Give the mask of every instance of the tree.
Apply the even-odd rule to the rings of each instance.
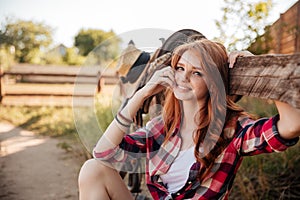
[[[88,30],[81,29],[75,38],[75,43],[74,45],[79,49],[79,53],[84,56],[86,56],[90,53],[94,54],[90,55],[96,60],[96,63],[94,64],[98,64],[115,59],[119,52],[119,44],[121,40],[117,37],[113,31],[106,32],[102,30],[92,29],[86,29]]]
[[[219,31],[219,35],[217,38],[227,47],[229,51],[236,50],[240,50],[248,48],[249,46],[254,40],[256,38],[264,33],[264,29],[267,25],[267,21],[270,11],[272,8],[273,4],[272,0],[249,0],[245,1],[241,0],[224,0],[224,5],[222,8],[223,15],[221,20],[216,20],[216,25]]]
[[[40,49],[48,47],[52,42],[52,28],[42,23],[38,22],[19,20],[15,20],[7,19],[5,25],[1,26],[0,33],[0,44],[7,48],[11,48],[13,46],[15,49],[15,60],[22,63],[27,62],[33,62],[36,57],[40,54]]]
[[[77,48],[73,47],[71,48],[67,48],[66,53],[63,57],[63,61],[69,65],[82,65],[85,61],[86,59],[87,58],[80,55],[78,55],[77,50]]]

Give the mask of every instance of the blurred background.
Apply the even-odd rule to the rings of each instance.
[[[135,0],[122,1],[70,0],[0,0],[0,159],[0,199],[78,199],[77,177],[80,167],[85,160],[92,157],[86,143],[92,144],[102,135],[78,135],[78,125],[74,119],[76,114],[74,101],[81,105],[92,106],[92,113],[83,111],[82,121],[90,126],[89,121],[96,116],[100,129],[104,130],[113,118],[112,100],[118,81],[116,66],[121,53],[131,39],[137,48],[152,52],[161,45],[161,38],[166,38],[179,29],[190,28],[201,32],[209,39],[221,42],[229,51],[240,50],[248,50],[255,54],[291,54],[300,52],[300,2],[295,0],[213,0],[204,2],[193,0],[185,2],[172,0],[143,2]],[[245,159],[235,181],[230,199],[300,199],[300,180],[299,173],[300,161],[299,144],[280,154],[264,155]],[[254,98],[243,97],[239,102],[246,110],[260,117],[275,115],[277,111],[272,101],[266,101]],[[153,41],[150,45],[146,45],[145,40]],[[91,67],[84,71],[83,66]]]

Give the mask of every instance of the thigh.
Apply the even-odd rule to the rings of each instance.
[[[95,159],[87,160],[81,169],[79,177],[80,196],[93,196],[92,200],[93,199],[108,199],[117,200],[122,199],[127,200],[132,200],[133,198],[125,183],[117,171],[106,163],[100,161]],[[82,198],[85,199],[91,199],[89,198]]]

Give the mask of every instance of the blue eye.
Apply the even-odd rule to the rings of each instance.
[[[192,74],[194,74],[198,76],[201,76],[204,75],[200,72],[196,71]]]
[[[180,66],[176,66],[175,69],[176,71],[180,71],[178,70],[183,71],[184,71],[184,68]]]

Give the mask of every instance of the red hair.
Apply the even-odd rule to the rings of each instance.
[[[216,159],[228,145],[232,138],[224,134],[224,127],[229,124],[235,124],[234,121],[240,115],[244,114],[243,109],[233,102],[228,95],[228,57],[224,46],[218,43],[210,41],[206,39],[202,39],[182,45],[175,49],[171,62],[171,67],[176,67],[183,53],[187,51],[193,51],[199,59],[204,72],[204,77],[210,92],[206,102],[206,106],[200,109],[194,119],[197,124],[197,129],[193,134],[193,138],[195,145],[194,153],[196,160],[202,164],[198,176],[199,180],[203,180],[212,167]],[[180,103],[171,90],[167,90],[164,108],[163,119],[164,117],[166,135],[164,144],[168,141],[176,127],[180,123],[181,115]],[[200,147],[204,148],[204,152],[200,151]],[[220,75],[218,79],[216,73],[216,72]]]

